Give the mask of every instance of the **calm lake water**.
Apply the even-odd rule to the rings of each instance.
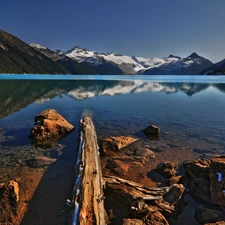
[[[34,124],[34,117],[44,110],[51,108],[55,109],[72,124],[75,126],[75,131],[59,142],[58,148],[66,149],[71,152],[75,160],[76,154],[76,148],[77,130],[80,117],[84,111],[91,115],[96,129],[99,140],[110,135],[133,135],[142,140],[144,146],[148,146],[155,153],[165,153],[164,158],[176,161],[180,161],[201,157],[211,158],[225,153],[225,76],[219,76],[66,76],[40,75],[0,75],[0,183],[8,180],[17,178],[22,170],[26,165],[26,161],[36,156],[41,155],[56,158],[61,154],[60,149],[55,148],[48,150],[32,146],[28,136]],[[151,141],[141,135],[142,130],[151,124],[160,127],[161,131],[159,140]],[[186,224],[181,221],[177,224]],[[197,207],[189,204],[191,208]]]
[[[30,131],[34,124],[34,117],[45,109],[54,108],[64,117],[77,128],[78,122],[84,110],[88,110],[93,119],[99,139],[111,135],[137,135],[142,130],[151,124],[161,127],[161,133],[158,141],[149,142],[151,149],[156,152],[167,150],[174,152],[185,151],[208,158],[225,153],[225,81],[224,77],[215,76],[211,77],[201,76],[138,76],[41,76],[35,75],[31,76],[1,75],[0,80],[0,165],[1,169],[0,182],[11,179],[16,175],[11,171],[16,167],[24,166],[26,160],[33,156],[47,154],[45,150],[31,146],[28,136]],[[74,151],[74,142],[76,138],[75,133],[60,141],[62,145]],[[173,155],[174,159],[178,156]]]

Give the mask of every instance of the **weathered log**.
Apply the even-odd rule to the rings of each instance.
[[[73,191],[73,198],[71,202],[73,206],[72,225],[80,224],[81,225],[102,225],[106,224],[105,219],[104,199],[102,171],[101,166],[99,154],[99,148],[97,142],[97,138],[95,128],[90,117],[85,117],[80,120],[80,125],[79,144],[77,161],[75,166],[76,174],[76,179]]]
[[[175,216],[185,189],[182,184],[175,184],[168,187],[153,188],[142,185],[138,183],[113,176],[104,176],[105,186],[105,193],[113,198],[123,206],[125,210],[126,210],[134,216],[132,217],[139,217],[142,213],[142,216],[148,214],[152,206],[157,206],[158,210],[162,212],[164,215],[171,216]]]

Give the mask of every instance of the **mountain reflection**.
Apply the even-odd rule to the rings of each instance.
[[[166,83],[143,81],[113,81],[73,80],[69,81],[55,80],[0,80],[0,101],[1,105],[0,110],[0,118],[4,117],[17,111],[25,107],[34,102],[39,104],[51,100],[53,97],[67,94],[79,101],[90,98],[100,96],[111,96],[131,93],[150,92],[164,92],[168,94],[178,92],[182,92],[190,96],[208,88],[208,87],[212,86],[225,93],[225,84],[213,84],[191,83]]]

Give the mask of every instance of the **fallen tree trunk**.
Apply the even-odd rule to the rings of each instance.
[[[180,201],[183,195],[185,189],[182,184],[175,184],[171,186],[167,187],[153,188],[142,185],[138,183],[113,176],[104,176],[105,186],[105,191],[106,195],[110,196],[123,206],[126,211],[130,213],[132,217],[136,218],[148,215],[152,211],[156,211],[156,209],[166,216],[176,216],[178,209],[180,205]]]
[[[175,184],[169,187],[153,188],[142,185],[138,183],[113,176],[105,176],[103,181],[101,162],[100,164],[99,148],[97,142],[97,135],[92,121],[90,117],[83,117],[80,121],[79,142],[78,155],[75,167],[76,176],[76,180],[74,185],[72,201],[70,203],[73,208],[71,225],[105,225],[107,216],[105,216],[104,201],[104,194],[111,197],[116,201],[130,214],[131,218],[140,218],[148,224],[160,224],[169,225],[165,217],[170,216],[176,216],[180,205],[184,190],[184,186],[181,184]],[[105,184],[103,193],[103,183]]]
[[[99,154],[99,148],[97,142],[97,138],[95,128],[90,117],[85,117],[80,120],[80,129],[79,142],[78,155],[76,164],[75,168],[76,172],[76,179],[73,191],[73,198],[71,203],[74,207],[72,217],[72,225],[80,224],[81,225],[106,225],[105,218],[104,200],[103,185],[103,181],[102,172]]]

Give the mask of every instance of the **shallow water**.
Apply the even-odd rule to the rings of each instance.
[[[21,173],[27,166],[26,162],[36,156],[45,156],[58,159],[53,171],[59,174],[68,174],[68,164],[73,169],[73,163],[76,157],[76,149],[77,129],[80,117],[84,111],[91,115],[98,135],[98,139],[111,135],[132,135],[140,138],[134,147],[139,149],[140,154],[148,149],[152,150],[157,157],[151,161],[152,165],[164,161],[181,161],[202,157],[210,158],[225,153],[225,122],[224,118],[225,112],[225,77],[221,76],[70,76],[34,75],[30,76],[24,75],[0,75],[0,183],[11,179],[20,180]],[[54,108],[64,117],[75,126],[75,131],[61,141],[51,149],[47,150],[32,146],[28,136],[34,124],[34,117],[44,110]],[[143,136],[142,130],[151,124],[153,124],[161,128],[159,140],[150,140]],[[184,212],[177,221],[171,219],[170,224],[183,224],[186,219],[193,215],[197,203],[190,201]],[[52,181],[56,176],[51,174],[49,179],[46,174],[45,179]],[[34,219],[35,225],[39,214]],[[196,223],[192,216],[192,224]],[[66,200],[63,195],[62,201]],[[35,202],[34,207],[37,207]]]
[[[91,112],[99,139],[111,135],[139,135],[140,131],[152,123],[161,128],[161,133],[158,141],[152,141],[144,140],[144,144],[148,144],[154,152],[168,151],[175,152],[179,155],[179,151],[184,151],[196,154],[200,157],[206,157],[210,158],[214,156],[224,154],[225,150],[225,122],[224,118],[225,112],[225,85],[223,77],[204,77],[192,76],[192,83],[190,76],[177,77],[177,83],[172,76],[160,77],[161,82],[156,81],[156,77],[140,78],[135,76],[126,80],[124,76],[115,77],[99,76],[94,80],[93,76],[86,80],[66,79],[50,76],[56,80],[43,80],[43,76],[36,76],[42,80],[26,80],[27,76],[19,80],[20,76],[10,76],[8,80],[5,75],[0,81],[0,101],[1,105],[0,112],[0,164],[1,169],[0,182],[13,178],[21,166],[25,166],[28,159],[38,155],[50,155],[50,153],[42,149],[31,146],[28,136],[31,129],[34,124],[34,117],[45,109],[54,108],[71,123],[77,128],[78,122],[83,110],[87,110]],[[74,133],[59,142],[76,153],[72,142],[76,138]],[[176,154],[169,157],[176,159]],[[14,172],[15,166],[19,168]]]

